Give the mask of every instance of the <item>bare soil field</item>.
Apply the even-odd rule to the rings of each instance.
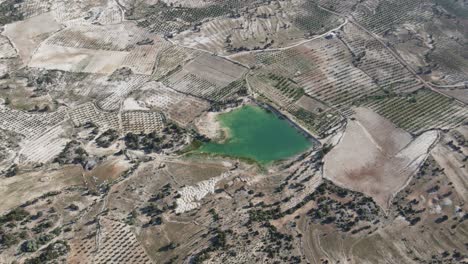
[[[394,195],[405,185],[428,155],[428,151],[437,138],[437,132],[427,132],[412,140],[410,135],[368,109],[356,108],[355,120],[348,122],[345,134],[340,142],[325,158],[324,177],[330,179],[340,186],[345,186],[350,189],[362,192],[374,198],[377,203],[384,208],[388,208],[390,202]]]
[[[3,34],[8,37],[16,48],[24,64],[28,64],[31,57],[39,46],[41,42],[45,40],[49,36],[62,28],[60,24],[56,22],[51,13],[46,13],[33,17],[26,20],[7,25]]]
[[[66,71],[110,74],[120,67],[129,67],[136,73],[150,75],[153,71],[154,65],[160,51],[170,44],[158,36],[149,33],[135,26],[135,23],[128,22],[119,24],[95,26],[96,25],[78,26],[73,26],[65,29],[53,35],[41,44],[40,48],[35,53],[29,66],[41,68],[62,70]]]
[[[125,22],[120,24],[110,25],[92,25],[74,26],[68,27],[48,38],[45,42],[46,44],[50,45],[98,50],[111,50],[118,51],[129,50],[138,46],[137,43],[148,38],[154,38],[157,40],[161,41],[161,38],[151,34],[143,29],[139,28],[132,22]]]
[[[131,165],[126,161],[121,158],[114,158],[105,161],[93,168],[92,170],[86,171],[83,175],[85,182],[88,188],[98,190],[101,184],[108,184],[114,181],[123,175],[127,170],[131,168]]]
[[[83,185],[82,168],[78,166],[66,166],[60,169],[40,171],[28,172],[9,178],[1,178],[2,187],[0,187],[0,192],[3,198],[3,201],[0,206],[0,211],[5,212],[25,202],[49,192],[58,191],[66,187]]]
[[[128,52],[97,50],[47,45],[43,43],[34,55],[28,66],[32,67],[61,70],[65,71],[80,72],[99,73],[110,74],[123,65],[124,60],[129,54]]]

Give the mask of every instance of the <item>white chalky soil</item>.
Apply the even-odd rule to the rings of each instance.
[[[194,186],[186,186],[177,192],[182,196],[176,200],[177,206],[176,213],[183,213],[192,210],[196,208],[200,205],[199,201],[200,201],[206,196],[214,193],[216,184],[221,180],[229,176],[229,171],[219,176],[205,181],[200,182]]]

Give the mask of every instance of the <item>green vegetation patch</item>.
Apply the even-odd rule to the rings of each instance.
[[[305,31],[309,32],[309,34],[314,35],[320,34],[328,30],[334,26],[338,25],[339,20],[337,16],[333,14],[318,7],[317,4],[311,1],[307,1],[302,5],[303,14],[298,15],[294,22],[297,27]]]
[[[18,10],[19,5],[24,1],[22,0],[8,0],[1,3],[0,4],[0,25],[4,25],[25,19],[22,13]]]
[[[434,128],[449,126],[454,126],[467,120],[468,115],[463,107],[452,99],[427,89],[423,89],[410,94],[385,96],[380,97],[376,96],[369,98],[362,105],[369,107],[384,117],[390,120],[398,126],[410,132],[416,133],[423,130]]]
[[[201,24],[205,19],[227,15],[234,16],[233,11],[240,7],[239,5],[239,1],[226,1],[221,4],[210,5],[201,7],[192,8],[179,6],[158,1],[157,3],[152,5],[142,4],[138,5],[134,10],[127,14],[129,20],[138,20],[138,26],[149,28],[153,31],[159,33],[170,33],[177,30],[181,31],[189,28],[189,25],[194,25]]]

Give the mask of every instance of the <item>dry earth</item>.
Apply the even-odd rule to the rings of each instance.
[[[439,136],[437,131],[426,132],[414,139],[407,132],[395,127],[392,123],[368,109],[358,108],[355,111],[354,120],[348,122],[345,133],[338,145],[327,155],[324,161],[324,177],[343,187],[362,192],[374,198],[377,203],[385,209],[389,207],[391,199],[402,189],[426,158],[430,149]]]

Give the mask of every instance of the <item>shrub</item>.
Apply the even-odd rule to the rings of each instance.
[[[38,250],[38,246],[36,241],[34,240],[28,240],[24,242],[23,242],[20,248],[21,251],[24,252],[34,252]]]

